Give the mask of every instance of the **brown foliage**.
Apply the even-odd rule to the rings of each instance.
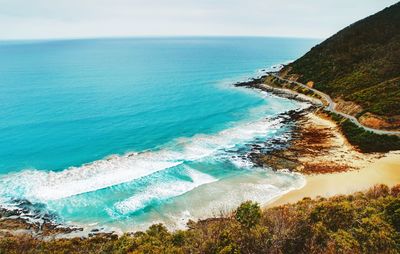
[[[391,189],[384,185],[378,185],[365,192],[359,192],[352,195],[341,195],[330,198],[304,199],[295,204],[288,204],[283,206],[271,208],[261,212],[256,204],[251,202],[244,203],[237,211],[225,217],[209,219],[197,222],[190,221],[189,229],[181,231],[170,232],[161,224],[154,225],[144,232],[138,232],[121,236],[106,234],[85,238],[61,239],[44,241],[28,235],[14,235],[6,234],[0,238],[0,253],[225,253],[355,253],[398,253],[400,244],[400,202],[399,195],[400,185],[396,186]]]

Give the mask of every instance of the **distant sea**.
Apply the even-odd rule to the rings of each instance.
[[[235,82],[259,75],[261,70],[299,58],[319,41],[310,39],[234,37],[178,37],[174,38],[145,38],[21,41],[0,42],[0,206],[12,209],[24,209],[24,215],[37,220],[46,215],[61,223],[120,230],[142,229],[156,222],[161,222],[172,228],[181,227],[190,219],[204,218],[232,209],[243,201],[251,199],[263,203],[291,189],[300,187],[305,182],[301,175],[254,167],[246,156],[251,149],[251,144],[268,142],[273,139],[290,140],[291,127],[276,116],[289,110],[305,107],[302,103],[278,97],[262,92],[231,86]]]

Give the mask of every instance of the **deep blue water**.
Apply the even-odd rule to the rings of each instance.
[[[293,186],[297,176],[256,171],[238,158],[241,147],[255,139],[266,139],[286,134],[288,128],[278,122],[272,122],[265,119],[291,109],[300,108],[299,103],[249,90],[232,87],[233,82],[257,75],[259,70],[298,58],[318,42],[314,40],[281,38],[148,38],[0,42],[0,203],[11,204],[17,199],[25,199],[45,207],[66,222],[110,224],[128,220],[135,225],[146,222],[174,220],[182,211],[190,217],[195,214],[187,207],[196,207],[191,201],[199,192],[214,191],[237,179],[248,179],[255,186],[273,186],[261,193],[279,193]],[[206,207],[216,200],[211,197],[202,201]],[[245,198],[238,196],[233,205]],[[228,202],[229,198],[222,199],[218,202]],[[169,211],[170,216],[161,211]],[[172,204],[174,209],[166,207]]]

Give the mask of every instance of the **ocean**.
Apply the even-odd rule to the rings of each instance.
[[[132,38],[24,41],[0,41],[0,206],[10,209],[23,209],[23,215],[35,219],[49,217],[60,223],[124,231],[142,229],[159,221],[171,228],[183,227],[188,219],[204,218],[231,210],[245,200],[253,200],[263,203],[305,183],[301,175],[255,167],[246,156],[251,149],[252,144],[264,144],[273,139],[290,140],[291,126],[280,119],[279,114],[308,106],[302,103],[251,89],[233,87],[233,83],[256,76],[272,66],[291,61],[301,56],[319,41],[314,39],[247,37],[166,37],[162,38]]]

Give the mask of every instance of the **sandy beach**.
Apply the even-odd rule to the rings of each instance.
[[[274,200],[267,205],[267,207],[271,207],[295,202],[307,197],[314,198],[318,196],[328,197],[340,194],[349,194],[358,191],[365,190],[377,184],[385,184],[390,187],[400,183],[400,151],[396,151],[387,154],[383,157],[368,165],[359,170],[350,171],[338,173],[311,175],[305,175],[307,182],[303,188],[292,191]]]
[[[342,134],[335,122],[318,113],[309,113],[304,117],[302,125],[299,131],[303,133],[299,140],[293,142],[293,147],[297,150],[303,148],[300,153],[295,154],[298,164],[296,171],[300,172],[305,175],[306,181],[305,187],[289,192],[267,204],[266,207],[271,207],[296,202],[306,197],[314,198],[318,196],[327,197],[336,195],[349,194],[359,191],[363,191],[377,184],[384,184],[390,187],[400,183],[400,151],[393,151],[385,154],[379,153],[361,153],[351,145]],[[329,134],[316,139],[310,139],[310,129],[312,133],[327,133]],[[310,150],[315,152],[309,153]]]
[[[363,153],[351,145],[341,131],[338,125],[323,112],[316,110],[296,118],[297,125],[291,145],[285,149],[268,153],[259,153],[254,161],[258,166],[270,167],[278,170],[286,169],[303,174],[306,179],[306,183],[302,188],[291,191],[269,202],[265,207],[271,207],[299,201],[306,197],[313,198],[318,196],[327,197],[363,191],[377,184],[384,184],[390,187],[400,183],[400,151],[394,151],[387,153]],[[260,84],[259,80],[254,80],[240,85],[259,89],[285,97],[302,101],[307,101],[315,105],[321,105],[318,99],[307,96],[286,88],[276,87],[274,81],[267,84]]]

